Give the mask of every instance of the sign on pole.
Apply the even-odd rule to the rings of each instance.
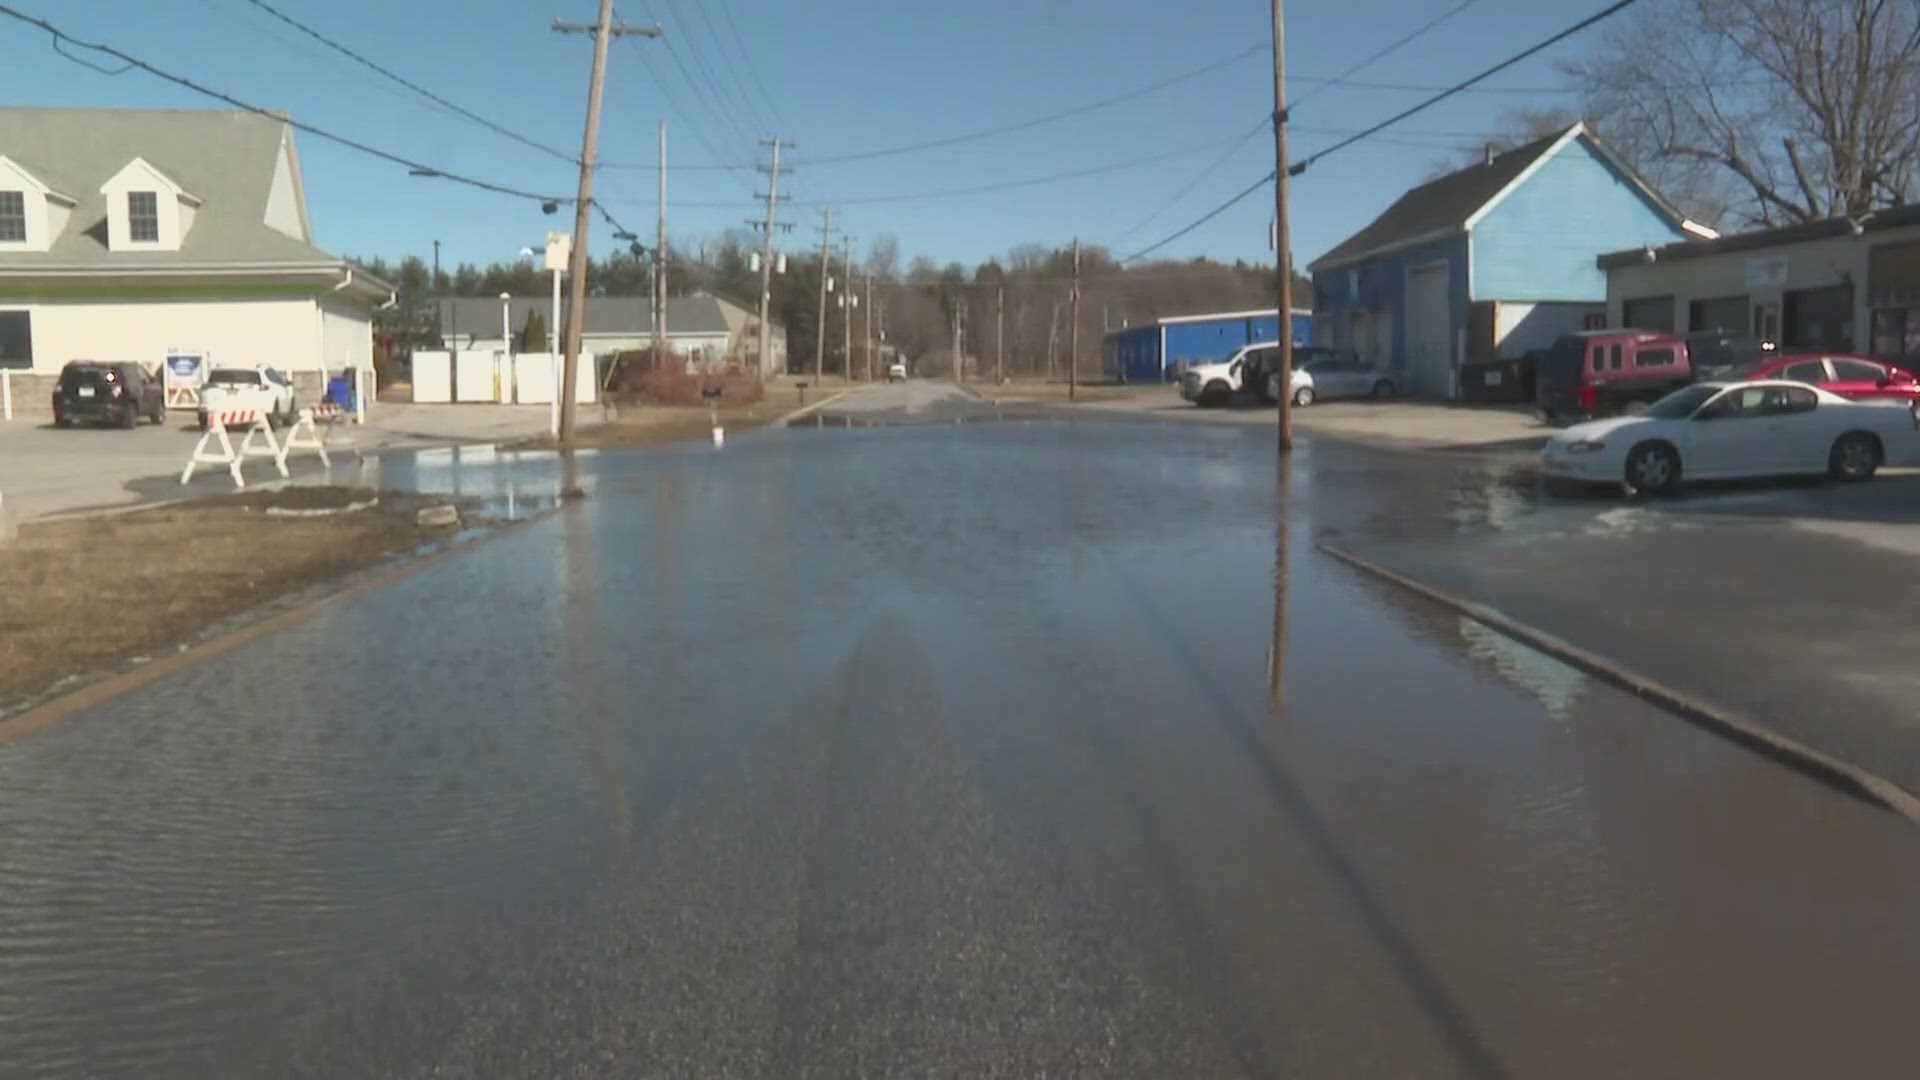
[[[168,352],[164,367],[165,402],[168,408],[197,409],[200,403],[200,388],[204,384],[210,365],[206,353],[196,350],[175,349]]]

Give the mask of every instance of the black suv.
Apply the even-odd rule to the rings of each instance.
[[[164,424],[166,411],[163,386],[137,364],[76,361],[65,364],[51,398],[55,424],[62,427],[71,426],[77,419],[133,428],[142,416]]]

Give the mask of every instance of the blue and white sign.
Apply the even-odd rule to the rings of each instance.
[[[205,355],[198,353],[170,352],[165,363],[166,383],[169,388],[180,387],[198,388],[204,381],[207,368]]]

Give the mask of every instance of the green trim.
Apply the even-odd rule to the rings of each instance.
[[[325,297],[333,287],[322,284],[235,283],[231,284],[156,283],[116,285],[84,284],[0,285],[0,304],[31,300],[111,300],[305,298]]]

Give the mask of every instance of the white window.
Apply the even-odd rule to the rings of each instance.
[[[159,238],[158,194],[150,191],[128,192],[128,209],[129,237],[131,241],[142,243],[157,243]]]
[[[21,191],[0,191],[0,243],[23,243],[27,240],[25,202],[25,194]]]

